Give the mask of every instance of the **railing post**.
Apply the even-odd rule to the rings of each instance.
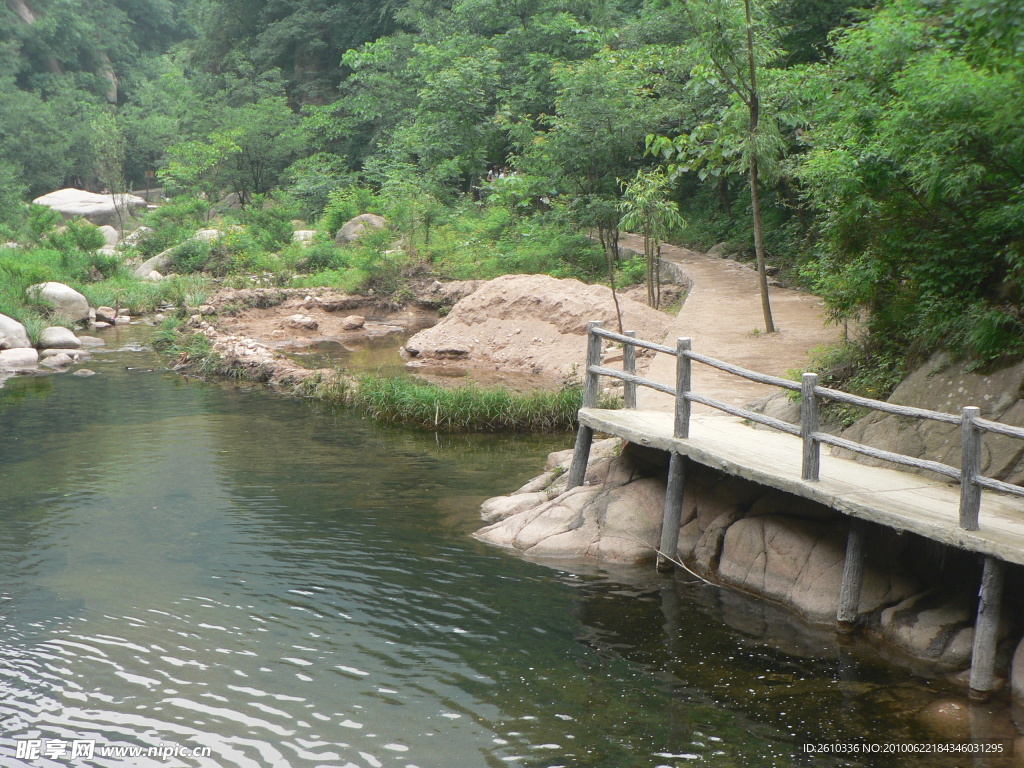
[[[588,340],[583,400],[583,408],[592,408],[597,407],[599,391],[599,375],[590,371],[592,367],[601,365],[602,357],[602,338],[592,332],[604,326],[602,321],[591,321],[587,323],[588,335]]]
[[[820,477],[820,442],[814,438],[814,434],[819,431],[819,419],[817,398],[815,392],[819,379],[817,373],[806,373],[802,374],[800,411],[801,417],[801,435],[803,442],[802,479],[806,481],[818,481]]]
[[[595,408],[598,402],[599,376],[591,371],[591,367],[601,365],[602,338],[593,333],[594,329],[602,327],[603,323],[599,321],[590,321],[587,326],[588,330],[588,342],[582,408]],[[567,479],[567,491],[584,484],[585,477],[594,433],[591,427],[579,424],[572,461]]]
[[[691,389],[691,360],[687,354],[691,348],[691,338],[677,338],[676,400],[675,407],[674,438],[689,438],[689,427],[691,407],[690,401],[687,397]]]
[[[981,472],[981,432],[976,423],[980,415],[980,408],[966,405],[962,410],[961,430],[962,436],[961,487],[959,515],[961,529],[978,531],[981,495],[981,488],[976,481]]]
[[[636,375],[636,346],[628,343],[624,343],[623,348],[623,369],[626,374]],[[624,409],[635,409],[637,406],[637,386],[636,382],[625,381],[624,384]],[[623,334],[631,338],[636,338],[636,331],[627,331]]]

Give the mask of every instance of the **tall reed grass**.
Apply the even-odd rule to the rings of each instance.
[[[352,405],[378,420],[399,425],[449,432],[480,431],[545,431],[568,430],[575,428],[582,395],[580,386],[567,386],[555,391],[538,391],[524,395],[505,389],[484,389],[473,384],[449,389],[405,378],[391,378],[364,376],[359,379],[357,388],[352,397]],[[613,407],[609,401],[601,407]]]

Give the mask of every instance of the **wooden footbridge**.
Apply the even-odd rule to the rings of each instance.
[[[851,517],[837,619],[837,631],[849,635],[856,622],[864,568],[866,526],[873,523],[917,534],[985,557],[974,639],[970,685],[972,698],[983,699],[995,688],[995,653],[1005,562],[1024,564],[1024,488],[987,477],[981,473],[982,437],[987,433],[1024,439],[1024,429],[980,418],[979,408],[967,406],[957,415],[891,404],[820,386],[816,373],[804,373],[801,383],[761,374],[691,351],[690,339],[679,338],[675,348],[604,330],[600,322],[588,323],[588,347],[583,402],[568,488],[583,485],[594,431],[671,452],[658,569],[670,571],[677,556],[686,462],[692,461],[766,486],[816,501]],[[890,452],[834,436],[819,429],[818,406],[827,399],[912,419],[926,419],[959,426],[962,444],[961,467]],[[692,364],[705,364],[748,380],[800,392],[801,423],[793,424],[708,397],[690,389]],[[637,347],[677,357],[675,387],[636,375]],[[822,461],[822,444],[938,475],[942,480],[831,456]],[[640,385],[675,397],[674,414],[636,409],[637,389]],[[624,381],[624,410],[597,409],[601,376]],[[622,344],[623,370],[601,366],[604,341]],[[712,408],[711,413],[691,415],[694,403]],[[754,430],[744,422],[760,424],[771,430]]]

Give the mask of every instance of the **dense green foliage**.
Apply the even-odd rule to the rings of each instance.
[[[859,325],[859,359],[910,361],[944,347],[988,365],[1024,354],[1024,89],[1024,19],[1012,0],[884,0],[873,7],[857,0],[752,0],[702,0],[388,0],[94,0],[9,0],[0,14],[0,220],[21,240],[17,200],[78,181],[93,188],[143,185],[146,170],[191,202],[176,202],[139,249],[146,256],[180,242],[227,208],[219,202],[230,191],[244,208],[227,216],[243,229],[208,246],[184,245],[175,255],[176,269],[225,275],[272,272],[276,281],[399,290],[403,277],[425,270],[459,279],[533,270],[594,280],[607,279],[624,211],[623,184],[665,164],[672,186],[663,191],[686,221],[659,233],[702,248],[723,240],[753,255],[753,203],[761,203],[765,255],[789,281],[821,292],[834,319]],[[62,257],[80,275],[118,271],[73,243],[44,243],[23,241],[69,257],[33,255],[28,271],[51,274]],[[363,211],[384,214],[393,231],[338,250],[329,239],[345,220]],[[288,216],[318,223],[321,238],[307,249],[289,243]],[[593,230],[604,250],[581,235]]]

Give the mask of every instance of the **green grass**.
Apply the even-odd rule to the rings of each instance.
[[[578,386],[568,386],[556,391],[538,391],[527,394],[516,393],[503,388],[487,389],[472,385],[449,389],[415,381],[411,379],[368,376],[359,379],[357,389],[352,398],[352,404],[373,418],[383,422],[446,432],[489,431],[555,431],[575,428],[583,390]]]

